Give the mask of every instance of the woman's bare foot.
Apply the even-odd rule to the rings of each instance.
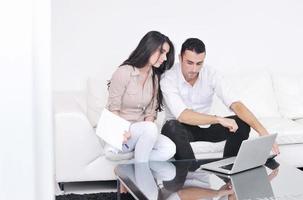
[[[120,193],[127,193],[128,192],[126,187],[122,184],[120,184]]]

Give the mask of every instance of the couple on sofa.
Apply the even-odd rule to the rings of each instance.
[[[149,31],[141,40],[136,48],[114,73],[109,83],[109,94],[107,106],[108,110],[131,122],[130,130],[124,134],[124,143],[122,151],[127,152],[134,151],[134,162],[161,161],[167,160],[174,156],[175,159],[191,159],[195,158],[190,142],[197,141],[204,141],[217,142],[226,140],[223,157],[237,156],[241,143],[249,137],[250,127],[256,130],[261,136],[270,134],[244,104],[239,101],[223,78],[215,69],[204,64],[206,53],[204,42],[196,38],[189,38],[183,43],[179,57],[180,64],[174,66],[174,46],[168,37],[157,31]],[[230,110],[237,115],[228,117],[221,117],[208,114],[212,103],[214,93],[218,96]],[[157,112],[162,110],[164,104],[167,118],[160,135],[154,121],[157,116]],[[275,154],[279,153],[279,146],[275,143],[272,148]]]

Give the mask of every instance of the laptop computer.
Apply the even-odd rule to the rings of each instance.
[[[208,170],[215,171],[227,174],[233,174],[263,165],[266,161],[270,153],[273,144],[278,134],[273,134],[243,141],[238,152],[237,156],[232,157],[213,162],[202,165],[201,164],[201,168]]]

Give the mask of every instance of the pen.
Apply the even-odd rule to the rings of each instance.
[[[128,149],[129,149],[129,147],[126,143],[122,144]]]

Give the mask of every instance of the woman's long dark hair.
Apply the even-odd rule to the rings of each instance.
[[[128,59],[124,61],[121,65],[130,65],[137,68],[142,68],[148,64],[150,56],[160,48],[162,49],[164,43],[167,42],[170,48],[167,54],[167,60],[162,63],[159,68],[153,67],[152,70],[153,90],[155,90],[157,83],[159,87],[157,97],[158,103],[156,111],[162,111],[163,103],[163,97],[162,92],[160,86],[160,78],[162,74],[173,66],[175,57],[175,52],[173,44],[168,37],[161,33],[157,31],[150,31],[143,37],[134,51],[130,55]],[[158,82],[156,82],[156,75],[158,79]]]

